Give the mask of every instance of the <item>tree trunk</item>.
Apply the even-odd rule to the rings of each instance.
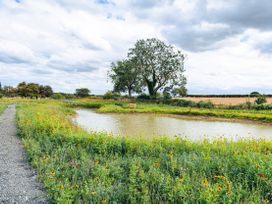
[[[129,87],[128,92],[129,97],[131,97],[131,93],[132,91]]]
[[[154,82],[146,80],[147,85],[149,93],[149,94],[151,97],[152,98],[156,98],[156,92],[154,88],[155,86],[154,87]]]

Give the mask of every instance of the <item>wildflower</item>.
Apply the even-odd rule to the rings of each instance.
[[[222,191],[224,189],[221,187],[217,187],[217,191]]]
[[[203,187],[206,188],[209,186],[209,183],[207,179],[205,178],[203,181]]]
[[[55,176],[57,174],[53,171],[51,171],[50,174],[51,176]]]
[[[220,179],[224,179],[225,181],[226,177],[222,175],[218,175],[220,176],[214,176],[214,178]]]
[[[155,162],[154,165],[156,168],[160,168],[160,162]]]
[[[94,196],[98,193],[96,191],[94,191],[90,192],[90,194]]]

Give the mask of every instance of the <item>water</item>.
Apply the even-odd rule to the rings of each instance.
[[[141,114],[98,113],[89,110],[77,110],[77,117],[73,120],[77,124],[88,131],[107,132],[117,136],[140,137],[151,138],[160,136],[179,137],[187,138],[195,141],[198,140],[224,138],[235,140],[243,138],[268,139],[272,139],[272,126],[259,124],[219,121],[213,121],[190,119],[178,116],[172,115]]]

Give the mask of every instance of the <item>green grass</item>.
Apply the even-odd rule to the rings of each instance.
[[[194,143],[187,140],[177,139],[173,140],[165,138],[148,141],[124,138],[116,138],[103,134],[94,133],[90,134],[71,124],[68,115],[73,114],[73,110],[54,104],[37,104],[18,106],[17,117],[19,132],[31,162],[37,169],[39,178],[43,183],[53,203],[182,203],[245,203],[264,203],[271,202],[272,176],[272,143],[267,141],[259,141],[247,140],[235,142],[230,142],[222,140],[210,142],[206,141]],[[132,111],[143,111],[166,112],[170,110],[174,113],[180,109],[160,107],[148,107],[144,105]],[[122,106],[103,106],[100,111],[118,110],[123,111],[128,109]]]
[[[272,111],[268,110],[267,111],[247,110],[239,110],[217,109],[218,108],[210,109],[191,108],[185,107],[179,107],[164,105],[151,104],[147,104],[141,103],[137,104],[137,108],[129,108],[127,103],[123,102],[119,102],[97,101],[93,102],[89,101],[75,102],[69,107],[97,108],[97,112],[110,113],[151,113],[168,114],[172,114],[194,116],[215,117],[220,118],[239,119],[243,119],[257,121],[268,122],[272,122]]]
[[[6,108],[6,105],[0,105],[0,114],[2,114]]]

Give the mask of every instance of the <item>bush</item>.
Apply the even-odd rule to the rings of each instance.
[[[103,95],[103,99],[112,99],[116,100],[120,98],[122,96],[120,94],[115,92],[109,91],[107,92]]]
[[[55,99],[65,99],[65,96],[60,93],[57,93],[53,95],[52,98]]]
[[[150,96],[144,93],[139,95],[138,94],[137,99],[146,100],[150,100],[151,99]]]
[[[267,102],[266,97],[265,95],[259,95],[255,101],[256,104],[262,104]]]
[[[208,101],[209,102],[201,101],[197,103],[197,107],[200,108],[214,108],[214,104],[212,102]]]

